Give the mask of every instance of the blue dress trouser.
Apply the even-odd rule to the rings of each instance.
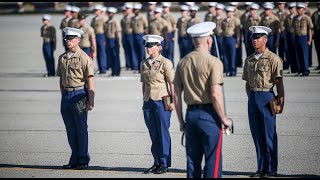
[[[188,45],[187,54],[194,50],[195,46],[194,47],[193,41],[191,36],[188,36],[188,42],[189,40]]]
[[[111,71],[112,71],[111,75],[114,76],[120,76],[120,72],[121,70],[120,65],[119,48],[117,45],[116,39],[114,38],[107,38],[107,47],[106,45],[108,63],[109,65],[107,66],[111,67]]]
[[[123,46],[125,53],[126,64],[126,68],[131,68],[133,70],[138,70],[139,67],[138,62],[138,61],[134,55],[135,51],[134,46],[134,38],[133,34],[123,34]]]
[[[96,38],[97,52],[97,60],[98,66],[100,73],[106,73],[107,69],[107,58],[106,54],[105,39],[105,35],[103,34],[96,34]]]
[[[172,32],[168,33],[167,34],[168,40],[166,45],[166,41],[163,47],[164,51],[163,52],[163,56],[172,61],[173,65],[174,63],[174,59],[173,61],[174,55],[174,41],[172,40],[173,36],[173,33]],[[165,49],[165,48],[168,43],[168,49]]]
[[[140,34],[135,34],[133,35],[134,39],[134,54],[133,56],[135,60],[133,60],[138,62],[138,67],[139,67],[138,69],[140,73],[140,65],[142,61],[146,59],[146,51],[144,45],[145,43],[143,38],[142,37],[146,34],[142,33]]]
[[[289,32],[286,32],[287,47],[288,45],[286,56],[286,61],[289,65],[291,73],[297,73],[298,71],[298,62],[296,57],[295,40],[295,35]]]
[[[275,42],[276,44],[276,35],[272,34],[270,35],[268,35],[268,37],[267,46],[269,50],[276,54],[277,53],[276,50],[277,50],[276,47]]]
[[[314,33],[314,42],[317,55],[318,61],[318,67],[320,67],[320,32],[315,30]]]
[[[189,42],[190,44],[189,37],[187,36],[185,37],[178,37],[178,41],[180,54],[180,59],[182,58],[190,52],[189,49]]]
[[[309,74],[308,64],[309,60],[308,43],[307,44],[308,39],[307,35],[303,36],[300,36],[296,35],[295,38],[295,42],[296,56],[299,64],[298,65],[298,72],[301,73],[305,74]]]
[[[240,34],[239,47],[236,48],[236,67],[242,67],[243,62],[242,59],[242,41],[243,41],[241,36]]]
[[[165,110],[164,104],[163,100],[155,101],[149,99],[148,101],[144,101],[143,108],[144,119],[149,132],[152,143],[151,150],[154,160],[154,165],[161,165],[167,167],[171,167],[171,139],[169,131],[171,114],[171,111]]]
[[[247,56],[249,56],[255,52],[255,50],[252,43],[252,38],[250,37],[252,33],[251,32],[247,32],[246,35],[247,37],[246,42],[247,46],[246,44],[246,50]]]
[[[276,116],[273,116],[271,110],[269,103],[270,100],[275,97],[274,92],[258,92],[250,91],[248,103],[248,107],[249,123],[252,136],[255,146],[257,159],[258,171],[266,173],[273,173],[277,172],[278,160],[278,143],[276,129]]]
[[[280,58],[284,61],[284,69],[288,69],[289,67],[289,63],[288,63],[286,55],[287,49],[286,33],[285,32],[281,32],[280,35],[279,41],[278,54]]]
[[[89,56],[90,56],[91,50],[91,48],[82,48],[83,51]]]
[[[63,91],[62,95],[61,104],[61,109],[60,109],[67,133],[68,141],[72,152],[70,157],[69,164],[74,165],[88,165],[90,160],[88,149],[88,129],[87,120],[88,114],[86,111],[79,115],[74,111],[72,107],[72,103],[75,102],[85,95],[87,95],[86,91],[83,88],[82,90],[68,91]]]
[[[231,73],[232,75],[236,75],[236,40],[235,36],[228,37],[224,36],[223,37],[223,52],[224,56],[223,58],[224,68],[224,72],[227,73]]]
[[[313,45],[312,40],[310,45],[308,45],[308,67],[312,67],[312,51]],[[308,38],[309,40],[309,35]]]
[[[48,76],[55,76],[55,71],[54,48],[54,42],[44,42],[43,45],[42,49],[46,65],[47,72]]]
[[[188,107],[186,115],[186,126],[185,130],[186,136],[186,143],[187,165],[187,178],[202,178],[202,171],[201,167],[203,155],[205,156],[205,165],[203,171],[203,178],[221,178],[222,174],[222,135],[221,122],[217,114],[214,110],[212,105],[206,105],[208,106],[198,108]]]

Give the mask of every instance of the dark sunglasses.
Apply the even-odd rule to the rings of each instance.
[[[68,35],[64,37],[64,39],[65,41],[74,39],[75,38],[79,36],[73,35]]]
[[[150,48],[156,45],[159,45],[159,43],[155,42],[147,42],[145,45],[145,47]]]
[[[249,37],[253,39],[258,39],[266,35],[267,34],[260,33],[256,33],[254,34],[253,34]]]

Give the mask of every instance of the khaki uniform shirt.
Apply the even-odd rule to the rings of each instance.
[[[278,11],[276,14],[277,17],[279,18],[281,27],[281,32],[285,31],[284,21],[286,17],[290,14],[287,10],[284,10],[284,12]]]
[[[162,18],[158,18],[160,19],[156,19],[152,20],[150,24],[149,25],[149,34],[158,35],[162,36],[164,39],[166,36],[167,31],[168,33],[168,24],[166,20]]]
[[[68,52],[66,52],[59,56],[58,64],[56,74],[57,72],[57,76],[60,76],[62,81],[62,85],[65,87],[75,87],[84,86],[89,76],[94,76],[93,62],[91,58],[82,50],[79,48],[70,59],[67,56]]]
[[[167,22],[168,30],[169,34],[170,32],[174,32],[175,31],[176,23],[175,17],[174,17],[172,13],[164,13],[162,16],[162,18],[166,20]]]
[[[293,22],[294,34],[300,36],[308,35],[309,30],[312,29],[313,29],[313,24],[310,17],[306,15],[303,15],[301,19],[299,21],[299,15],[298,15],[294,17]]]
[[[58,27],[62,30],[66,27],[68,26],[68,21],[72,18],[66,17],[64,18],[63,18],[60,24],[60,27]]]
[[[225,18],[222,22],[221,26],[223,33],[222,31],[223,36],[230,37],[236,34],[238,35],[236,36],[241,35],[236,33],[238,32],[237,31],[240,33],[240,19],[236,17],[232,17],[230,18]]]
[[[249,26],[248,25],[248,18],[250,14],[250,12],[244,12],[241,16],[240,18],[240,22],[242,26],[242,28],[246,31],[247,31]]]
[[[253,16],[250,14],[247,19],[247,25],[245,30],[247,31],[251,31],[249,29],[250,26],[258,26],[260,24],[261,18],[261,17],[257,15],[258,16]]]
[[[155,11],[149,11],[151,12],[147,12],[147,21],[150,26],[151,21],[155,19],[154,12]]]
[[[216,16],[213,18],[213,22],[216,23],[216,28],[214,30],[214,34],[218,36],[222,36],[222,31],[223,33],[222,26],[222,21],[226,18],[223,16]]]
[[[197,16],[194,18],[190,18],[188,22],[187,23],[187,29],[192,26],[194,25],[202,22],[201,19],[200,20]]]
[[[312,22],[314,26],[314,31],[318,31],[319,33],[320,29],[320,11],[315,11],[317,12],[314,12],[311,18],[312,20]]]
[[[273,14],[269,16],[268,17],[270,18],[267,18],[267,16],[263,16],[261,20],[259,25],[261,26],[265,26],[270,28],[273,31],[269,34],[276,34],[280,31],[278,31],[281,26],[279,18]]]
[[[214,17],[215,17],[215,14],[210,13],[212,12],[207,12],[205,16],[204,21],[208,21],[212,22]]]
[[[80,27],[79,22],[77,18],[73,18],[69,20],[68,23],[68,27],[75,28],[79,28]]]
[[[148,23],[147,19],[143,16],[139,14],[138,16],[134,16],[131,21],[131,27],[133,31],[133,34],[141,34],[146,32],[144,31],[148,29]]]
[[[150,99],[155,101],[158,100],[162,100],[163,95],[164,96],[169,95],[169,87],[167,87],[167,82],[172,82],[174,77],[174,71],[172,62],[168,59],[164,57],[160,54],[154,61],[152,64],[149,64],[149,58],[146,59],[141,62],[140,67],[141,77],[140,81],[144,84],[144,90],[143,99],[144,101],[148,101]]]
[[[131,14],[130,15],[124,16],[121,20],[120,22],[122,30],[122,33],[127,34],[132,34],[133,31],[131,25],[132,17],[135,15]]]
[[[116,38],[116,32],[122,31],[120,24],[114,16],[113,19],[109,19],[106,23],[105,21],[104,28],[104,30],[106,38]]]
[[[197,48],[191,52],[180,60],[177,66],[174,80],[173,82],[175,86],[181,88],[184,93],[184,99],[187,105],[202,104],[207,104],[212,103],[211,99],[210,90],[210,86],[215,85],[223,84],[223,65],[222,61],[215,57],[210,54],[207,50]]]
[[[238,9],[234,12],[234,16],[238,18],[239,19],[240,19],[242,14],[241,13]]]
[[[311,17],[312,13],[310,9],[309,8],[305,10],[305,14],[310,17]]]
[[[80,47],[83,48],[87,48],[92,47],[92,44],[91,43],[93,38],[95,38],[95,34],[93,28],[89,26],[85,26],[84,28],[80,28],[82,29],[84,33],[82,35],[81,40],[79,44]]]
[[[103,29],[104,23],[109,19],[105,16],[97,17],[97,16],[93,18],[91,22],[91,27],[93,27],[95,34],[104,34],[104,27]]]
[[[248,82],[249,86],[252,88],[257,88],[272,89],[275,83],[276,78],[279,77],[283,77],[283,62],[281,58],[272,52],[267,48],[265,52],[261,55],[259,59],[255,59],[255,55],[254,53],[250,55],[250,56],[246,58],[243,71],[242,79]]]
[[[56,32],[55,27],[51,25],[46,26],[42,25],[44,26],[41,26],[41,37],[43,38],[43,42],[56,42]]]
[[[187,24],[190,19],[189,15],[188,17],[180,17],[177,22],[176,27],[178,30],[178,37],[186,37],[187,35]]]
[[[285,18],[284,23],[284,27],[286,32],[289,32],[293,34],[294,33],[293,20],[296,15],[297,14],[290,14]]]

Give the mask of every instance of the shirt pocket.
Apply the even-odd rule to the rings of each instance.
[[[72,70],[77,70],[81,68],[81,64],[79,59],[76,59],[72,60],[69,66]]]

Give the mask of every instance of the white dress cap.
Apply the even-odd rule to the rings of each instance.
[[[215,29],[216,25],[214,22],[206,21],[207,22],[202,22],[194,25],[190,27],[187,29],[187,33],[192,37],[202,37],[209,36],[213,34],[213,30]]]
[[[67,5],[65,7],[65,11],[71,11],[72,7],[73,6]]]
[[[163,8],[159,7],[158,6],[155,10],[156,13],[162,13],[163,12]]]
[[[236,2],[230,2],[228,3],[232,6],[236,6],[240,3]]]
[[[160,43],[161,45],[161,42],[165,39],[161,36],[157,35],[144,35],[143,38],[144,39],[146,43],[157,42],[155,43]]]
[[[225,6],[223,4],[219,3],[217,3],[216,8],[217,9],[222,9],[223,10]]]
[[[195,5],[193,6],[191,6],[190,9],[192,11],[198,11],[199,9],[199,7]]]
[[[43,19],[49,20],[50,22],[51,18],[51,15],[47,14],[44,14],[42,18]]]
[[[190,10],[189,6],[185,5],[180,5],[180,10],[182,10],[186,11]]]
[[[218,2],[210,2],[209,1],[208,6],[212,7],[216,7],[217,3]]]
[[[148,4],[153,5],[157,4],[157,2],[148,2]]]
[[[260,7],[258,4],[254,3],[251,3],[253,4],[249,7],[252,9],[258,10]]]
[[[260,35],[260,33],[264,34],[268,34],[267,35],[273,31],[269,28],[265,26],[250,26],[249,29],[252,33],[253,34],[259,33]]]
[[[287,2],[285,2],[276,2],[279,4],[283,4]]]
[[[126,10],[127,9],[126,6],[122,6],[121,8],[122,10]]]
[[[225,11],[232,12],[236,11],[235,10],[233,6],[226,6],[225,9]]]
[[[162,5],[164,7],[171,7],[172,4],[169,2],[163,2]]]
[[[246,7],[247,6],[251,6],[253,2],[245,2]]]
[[[292,2],[288,4],[288,7],[293,8],[291,7],[296,7],[296,2]]]
[[[306,8],[306,7],[305,3],[299,2],[297,2],[297,7]]]
[[[131,9],[133,8],[133,4],[128,2],[127,1],[124,5],[126,8]]]
[[[195,2],[186,2],[184,3],[190,6],[194,6],[195,4]]]
[[[142,7],[142,4],[134,4],[133,7],[133,9],[139,9],[139,11]]]
[[[72,6],[71,11],[74,12],[79,12],[80,10],[80,8],[75,6]]]
[[[103,6],[104,7],[100,10],[106,12],[107,11],[107,7]]]
[[[67,27],[62,30],[64,31],[66,36],[70,35],[77,36],[81,38],[81,36],[84,32],[82,30],[75,28]]]
[[[94,8],[96,10],[101,10],[101,12],[104,6],[100,4],[96,4]]]
[[[114,7],[109,7],[107,11],[111,13],[116,13],[117,11],[118,10]]]
[[[267,2],[263,4],[263,7],[266,9],[273,9],[274,7],[275,6],[271,3],[269,2]]]

